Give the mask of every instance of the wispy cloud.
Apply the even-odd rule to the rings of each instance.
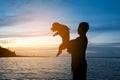
[[[5,17],[0,19],[0,27],[10,26],[11,25],[14,23],[15,23],[16,19],[16,16],[5,16]]]
[[[0,40],[0,43],[5,44],[12,43],[12,41],[4,40]]]
[[[34,21],[33,16],[28,15],[30,14],[26,15],[23,14],[16,16],[5,16],[5,17],[0,19],[0,27],[7,27],[5,26],[9,27],[8,26],[18,25],[26,22],[33,21]]]
[[[44,30],[44,33],[36,32],[28,32],[17,34],[4,34],[0,35],[0,38],[16,38],[14,37],[20,38],[24,38],[31,37],[35,37],[48,36],[52,33],[48,31],[45,32]]]
[[[16,8],[25,7],[25,6],[30,4],[33,3],[34,0],[10,0],[12,1],[8,0],[5,2],[7,3],[11,6]]]

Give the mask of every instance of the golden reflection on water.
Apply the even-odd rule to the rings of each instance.
[[[38,56],[38,58],[32,57],[16,57],[12,58],[0,58],[0,78],[3,79],[29,79],[33,78],[31,79],[45,79],[45,80],[49,79],[53,80],[51,79],[59,79],[63,78],[64,75],[64,78],[68,78],[68,79],[72,78],[69,76],[71,75],[70,68],[70,58],[67,57],[63,59],[64,58],[59,57],[61,58],[52,57],[44,58],[46,57],[41,58],[43,57],[39,58]],[[66,64],[66,60],[67,62],[69,64]]]

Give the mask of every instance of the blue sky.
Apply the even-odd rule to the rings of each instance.
[[[39,44],[37,43],[38,41],[37,40],[33,41],[28,41],[26,40],[33,39],[41,39],[41,44],[42,43],[46,43],[47,42],[42,42],[43,40],[39,37],[45,37],[45,39],[53,40],[53,42],[47,44],[52,44],[55,40],[57,44],[58,42],[59,44],[60,38],[58,36],[57,39],[52,37],[51,35],[54,34],[50,31],[51,25],[52,23],[57,21],[70,27],[71,31],[71,39],[76,38],[77,36],[77,28],[80,22],[84,21],[88,22],[90,26],[90,30],[87,34],[89,39],[89,48],[87,48],[97,52],[100,50],[105,48],[107,50],[103,50],[105,51],[116,53],[120,53],[120,36],[119,38],[120,30],[120,4],[120,0],[0,0],[0,44],[3,46],[7,46],[12,47],[9,45],[18,44],[21,39],[22,44],[19,45],[24,46],[24,44],[29,45],[25,43],[28,42],[35,44]],[[112,50],[109,51],[109,49],[114,49],[111,51]]]

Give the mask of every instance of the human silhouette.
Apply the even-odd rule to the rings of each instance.
[[[69,34],[70,36],[69,32],[69,28],[65,25],[64,25],[56,22],[52,24],[52,28],[51,29],[54,33],[56,30],[56,33],[52,36],[60,35],[62,39],[62,42],[60,46],[59,45],[59,50],[56,56],[59,56],[62,52],[63,49],[67,48],[67,52],[69,52],[70,53],[72,58],[70,59],[72,59],[71,62],[71,70],[73,74],[73,80],[86,80],[87,67],[86,56],[85,58],[86,54],[86,50],[88,42],[88,40],[86,34],[89,28],[89,26],[87,22],[81,22],[78,27],[78,31],[79,37],[75,38],[77,39],[69,40]]]
[[[65,25],[61,24],[57,22],[54,22],[52,25],[51,31],[52,29],[53,32],[57,32],[52,36],[60,35],[62,39],[62,43],[60,44],[59,49],[56,56],[58,57],[62,52],[63,49],[65,49],[69,41],[69,36],[70,32],[69,34],[69,28]]]
[[[89,26],[87,22],[82,22],[79,24],[78,31],[79,37],[78,37],[75,39],[69,41],[69,45],[67,46],[67,50],[70,54],[71,52],[71,58],[72,56],[71,60],[72,58],[71,62],[71,66],[73,75],[73,80],[86,80],[87,66],[86,57],[85,59],[87,44],[88,44],[88,40],[86,34],[89,28]]]

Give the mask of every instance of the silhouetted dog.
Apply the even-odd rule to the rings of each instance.
[[[70,29],[65,25],[61,24],[57,22],[56,22],[52,24],[52,26],[51,30],[54,32],[57,32],[52,36],[60,35],[62,39],[62,43],[60,44],[58,52],[56,56],[59,56],[62,52],[63,49],[65,49],[69,41],[69,36],[70,32],[69,31]]]

